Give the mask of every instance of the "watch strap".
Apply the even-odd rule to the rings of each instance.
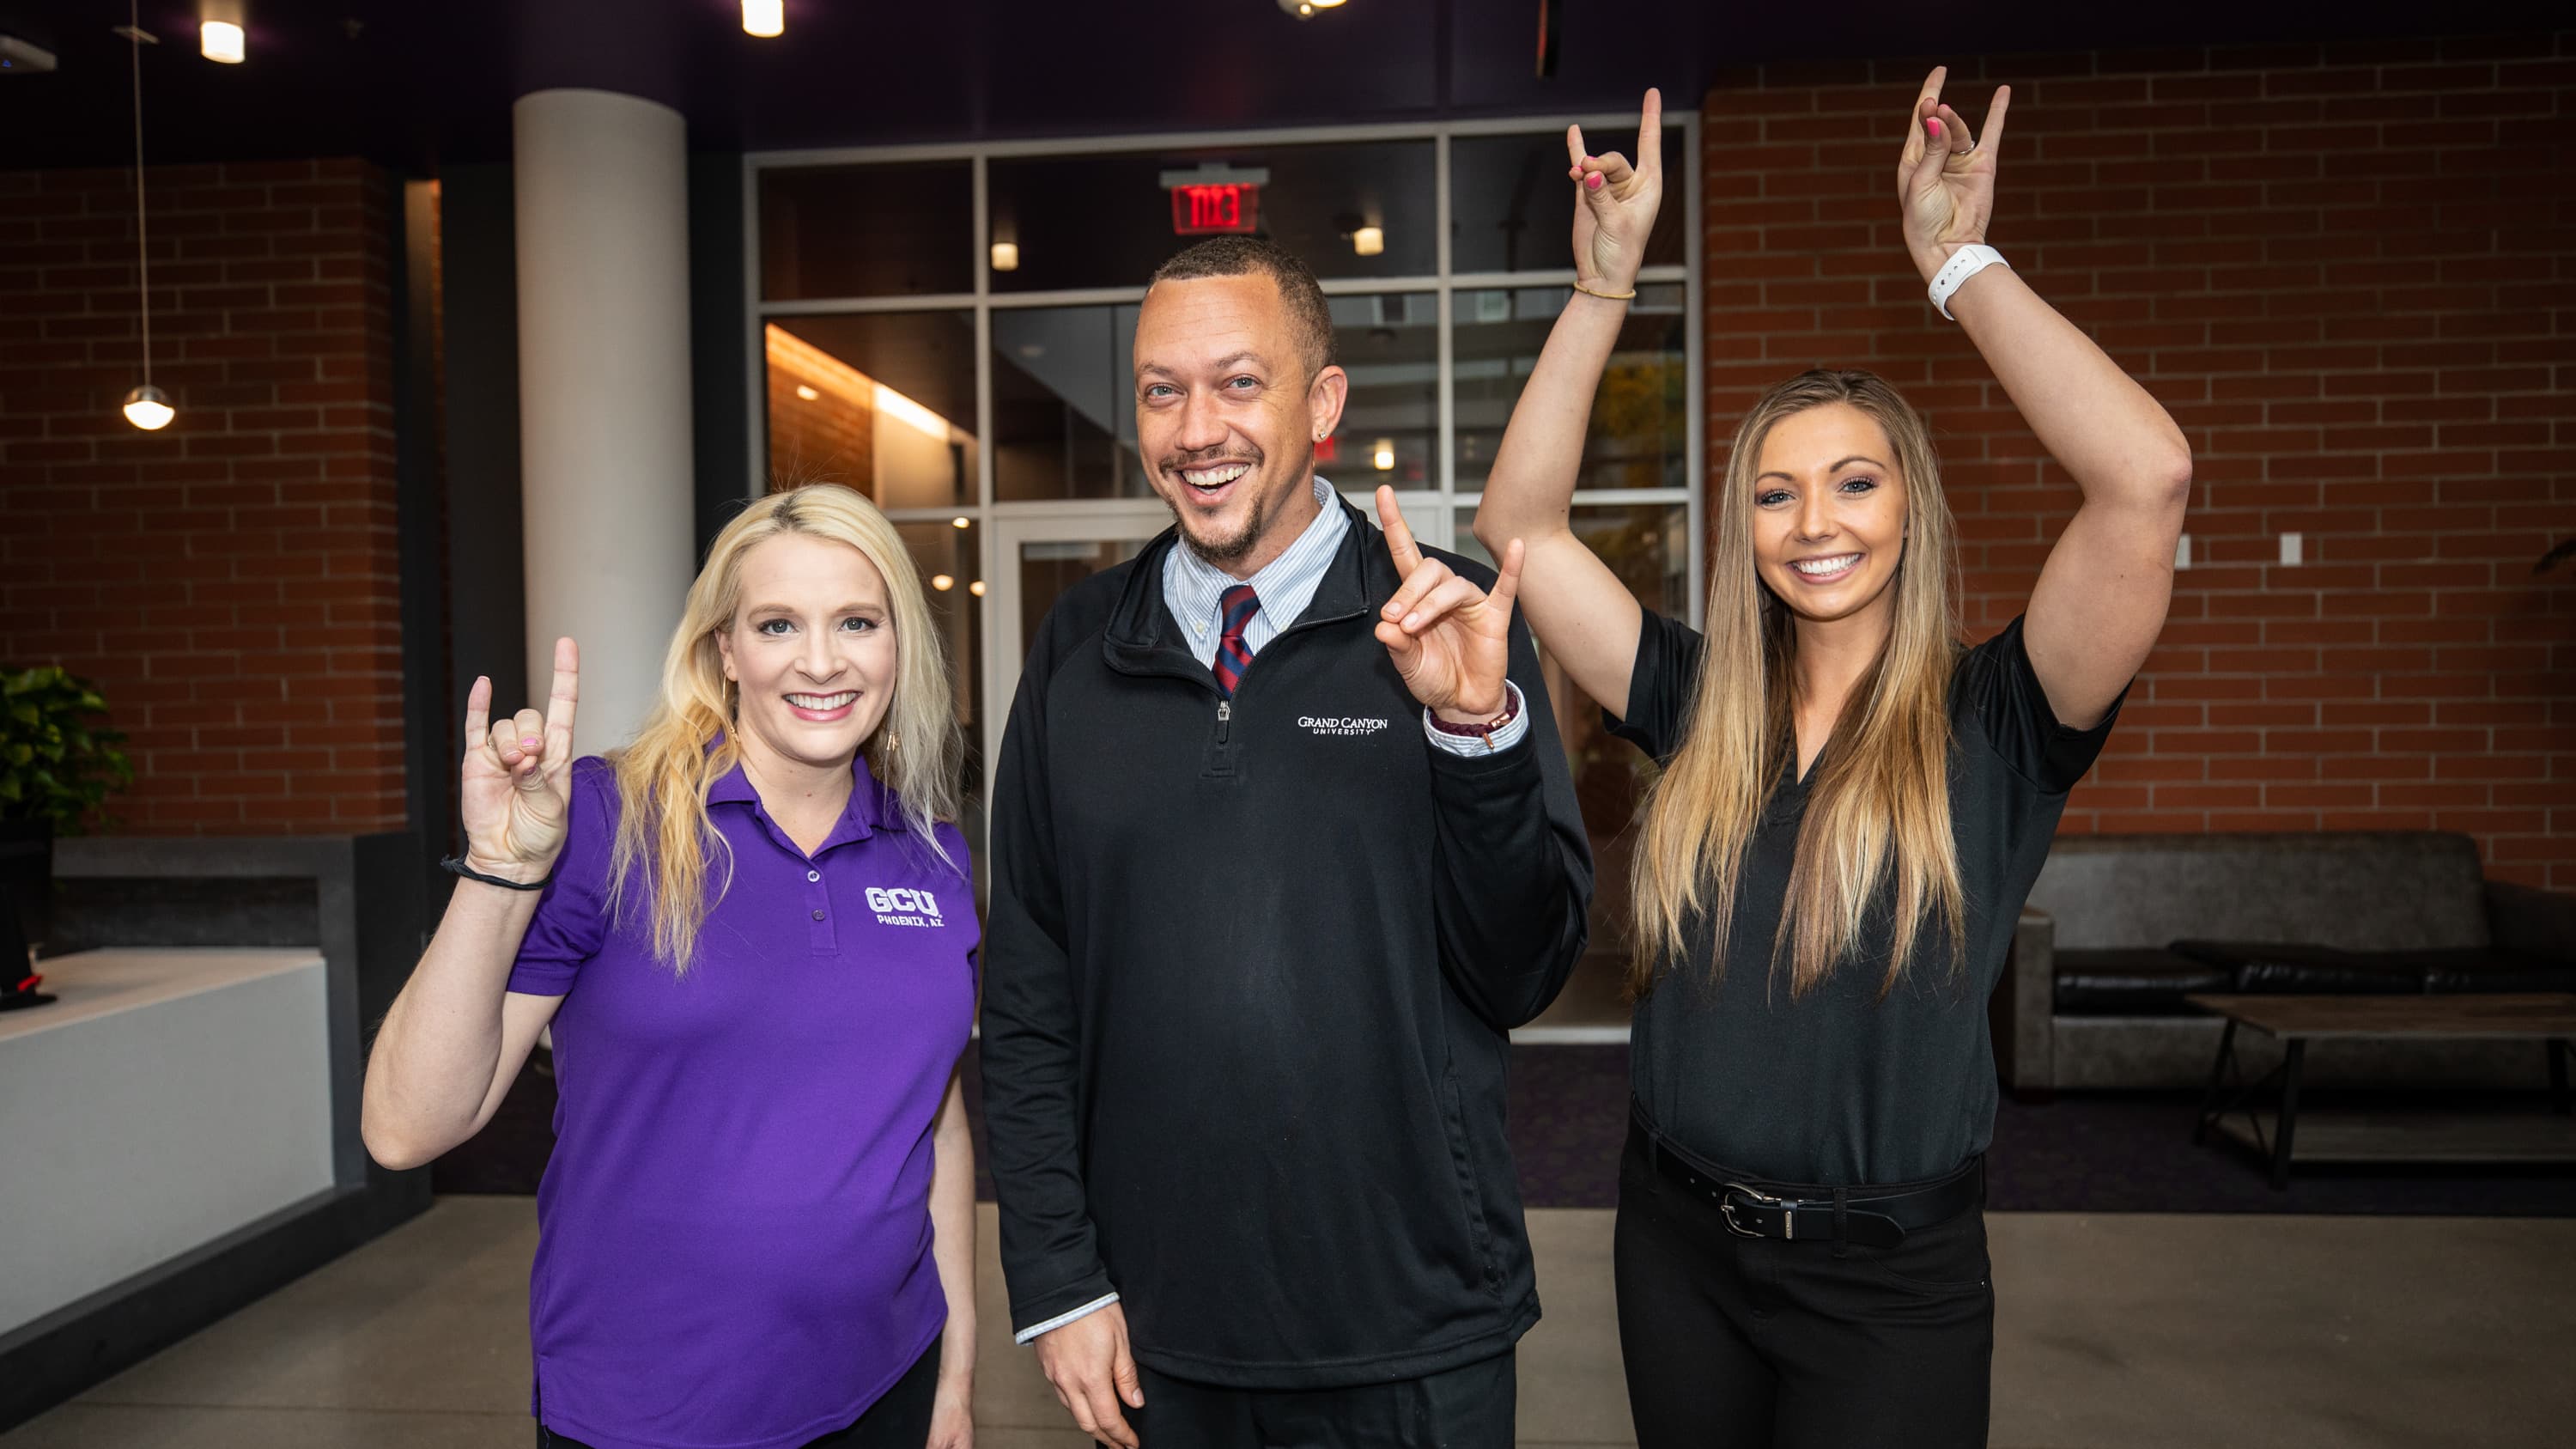
[[[1970,244],[1961,247],[1932,279],[1928,289],[1929,298],[1945,319],[1956,321],[1947,304],[1950,298],[1968,279],[1989,266],[2009,264],[1997,249],[1983,244]]]

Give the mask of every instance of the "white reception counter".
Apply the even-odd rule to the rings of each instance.
[[[0,1264],[0,1335],[333,1186],[330,1048],[324,959],[318,950],[114,949],[75,954],[39,963],[56,1004],[0,1015],[0,1222],[9,1225]]]

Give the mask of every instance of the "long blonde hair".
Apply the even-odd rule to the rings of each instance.
[[[611,866],[610,915],[621,919],[630,872],[649,862],[653,951],[680,975],[689,969],[699,928],[731,879],[731,853],[709,822],[709,789],[741,761],[734,686],[724,673],[718,637],[732,626],[742,604],[742,562],[752,547],[783,534],[800,534],[847,545],[865,557],[884,578],[892,611],[897,665],[892,701],[883,719],[860,748],[876,781],[899,795],[904,819],[916,840],[953,869],[958,866],[938,840],[935,824],[957,817],[962,735],[951,704],[944,649],[917,571],[893,526],[869,500],[844,486],[816,484],[771,494],[752,503],[717,535],[689,594],[665,657],[660,696],[632,743],[607,755],[615,770],[621,809]],[[709,891],[711,856],[726,851],[725,885]]]
[[[1948,689],[1959,632],[1959,573],[1955,530],[1925,424],[1890,385],[1868,372],[1811,370],[1772,388],[1743,419],[1731,447],[1711,555],[1704,664],[1678,750],[1646,797],[1635,875],[1631,991],[1650,991],[1663,961],[1683,956],[1685,923],[1701,912],[1715,934],[1714,962],[1722,972],[1748,845],[1797,748],[1794,721],[1797,645],[1794,615],[1761,581],[1754,554],[1753,515],[1760,454],[1771,428],[1788,415],[1831,403],[1848,404],[1880,423],[1895,450],[1905,487],[1907,537],[1894,579],[1894,621],[1879,656],[1855,685],[1815,766],[1778,931],[1769,946],[1775,971],[1785,954],[1793,999],[1814,987],[1857,950],[1874,910],[1886,912],[1893,944],[1880,994],[1894,988],[1918,936],[1928,923],[1947,933],[1954,965],[1964,960],[1964,896],[1948,806]]]

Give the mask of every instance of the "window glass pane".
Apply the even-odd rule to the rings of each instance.
[[[768,300],[972,292],[974,261],[972,163],[961,161],[853,166],[768,168],[760,171],[761,295]]]
[[[1449,497],[1438,492],[1397,493],[1394,499],[1399,513],[1418,545],[1428,548],[1452,548],[1452,540],[1448,535],[1451,507]],[[1341,497],[1371,523],[1381,522],[1372,486],[1338,488]],[[1472,552],[1472,540],[1466,540]]]
[[[769,470],[773,487],[835,481],[860,490],[886,509],[947,507],[973,500],[976,485],[975,384],[972,314],[965,311],[782,318],[765,327],[769,430]]]
[[[1297,254],[1321,278],[1355,278],[1429,275],[1436,270],[1435,152],[1431,140],[1292,147],[1249,146],[1085,156],[994,158],[988,165],[991,241],[1017,247],[1016,266],[992,273],[992,290],[1003,293],[1072,288],[1142,287],[1158,265],[1200,237],[1178,233],[1165,173],[1215,166],[1223,173],[1266,172],[1252,201],[1254,227]],[[1369,226],[1378,229],[1383,250],[1362,257],[1354,237]]]
[[[1622,505],[1586,505],[1579,502],[1571,511],[1570,528],[1617,575],[1644,608],[1686,621],[1690,617],[1688,507],[1681,502]],[[1455,552],[1491,566],[1495,561],[1473,534],[1474,508],[1459,508],[1455,514]]]
[[[972,737],[981,719],[981,600],[986,592],[980,560],[981,529],[962,515],[955,521],[898,523],[896,529],[918,571],[938,625],[953,679],[956,715]]]
[[[1675,283],[1640,287],[1596,396],[1577,484],[1579,489],[1689,487],[1686,289]],[[1480,492],[1514,405],[1548,335],[1571,292],[1563,287],[1461,291],[1453,301],[1458,490]]]
[[[1086,307],[997,309],[991,313],[995,497],[1001,501],[1152,496],[1135,452],[1132,349],[1137,307],[1123,304]]]
[[[1542,671],[1595,859],[1596,891],[1591,917],[1591,945],[1545,1025],[1619,1023],[1627,1020],[1619,991],[1629,964],[1631,870],[1637,809],[1653,776],[1653,765],[1638,749],[1606,733],[1599,708],[1542,649]],[[1575,506],[1570,521],[1573,532],[1625,582],[1645,608],[1687,620],[1690,536],[1687,504]],[[1483,562],[1493,562],[1472,534],[1473,509],[1458,509],[1455,519],[1456,551]]]
[[[1364,494],[1385,483],[1401,491],[1437,488],[1438,302],[1431,292],[1330,297],[1338,358],[1351,379],[1341,425],[1317,450],[1317,468],[1339,487]]]
[[[1134,557],[1155,534],[1145,529],[1137,537],[1109,540],[1033,541],[1020,544],[1017,565],[1022,646],[1035,639],[1046,613],[1065,591],[1087,578]]]
[[[1452,269],[1454,273],[1569,269],[1574,196],[1562,130],[1541,134],[1455,138],[1451,143],[1452,211]],[[1685,265],[1684,180],[1676,168],[1691,164],[1683,127],[1668,124],[1663,135],[1667,192],[1646,250],[1646,265]],[[1635,130],[1614,128],[1607,132],[1586,131],[1587,144],[1617,150],[1634,162]]]
[[[1144,461],[1135,452],[1132,345],[1138,309],[1133,303],[1087,307],[995,309],[992,316],[996,496],[1000,501],[1153,496]],[[1317,450],[1317,467],[1342,487],[1366,492],[1385,482],[1404,490],[1437,486],[1437,299],[1431,293],[1337,296],[1330,299],[1338,354],[1351,382],[1341,428]]]
[[[963,827],[975,856],[976,880],[982,882],[983,712],[983,598],[987,590],[980,564],[981,529],[963,515],[952,521],[898,523],[895,528],[920,575],[947,660],[955,712],[965,740],[959,787],[965,806]]]

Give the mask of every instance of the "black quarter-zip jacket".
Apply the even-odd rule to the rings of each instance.
[[[1031,645],[1003,744],[994,800],[981,1052],[990,1151],[1015,1331],[1119,1293],[1137,1359],[1172,1377],[1253,1389],[1323,1388],[1422,1376],[1506,1351],[1540,1312],[1504,1120],[1507,1033],[1550,1003],[1584,949],[1592,861],[1527,630],[1514,623],[1508,668],[1534,718],[1522,742],[1493,756],[1454,757],[1425,740],[1420,711],[1373,632],[1378,608],[1401,584],[1379,529],[1346,504],[1352,525],[1306,612],[1258,653],[1230,703],[1179,637],[1160,586],[1169,530],[1133,560],[1080,583],[1054,606]],[[1492,572],[1451,554],[1434,554],[1484,586]]]

